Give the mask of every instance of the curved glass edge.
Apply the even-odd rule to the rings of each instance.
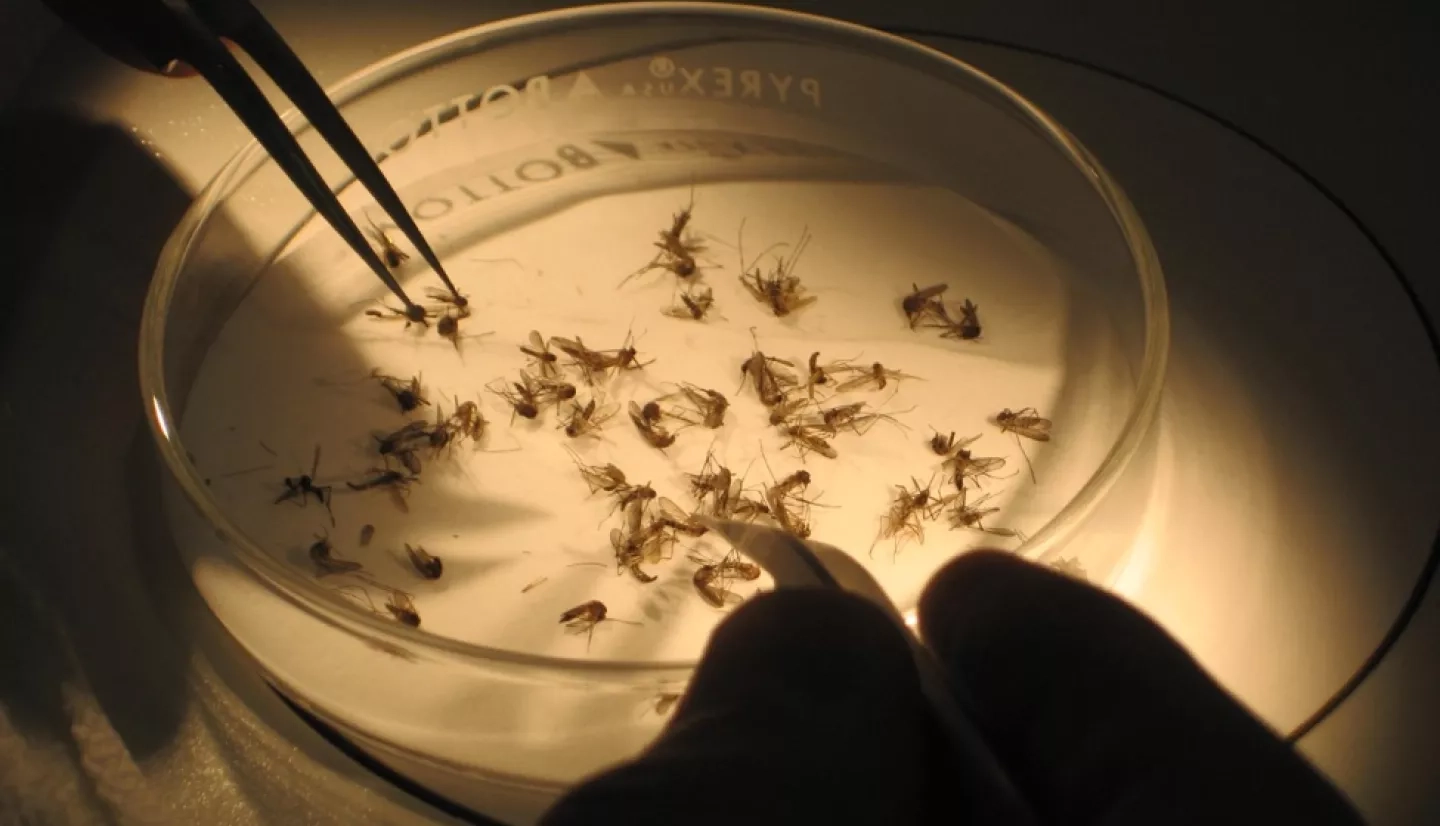
[[[799,12],[712,3],[639,2],[616,6],[588,6],[530,14],[470,28],[423,43],[353,73],[326,90],[338,106],[411,70],[445,48],[518,34],[534,36],[533,28],[555,24],[574,26],[596,17],[611,21],[660,13],[770,22],[872,47],[878,44],[927,58],[989,86],[1032,123],[1087,176],[1113,215],[1139,275],[1146,326],[1137,396],[1118,439],[1089,480],[1062,510],[1016,551],[1045,561],[1055,555],[1112,486],[1148,432],[1158,410],[1169,344],[1168,301],[1158,258],[1135,208],[1096,159],[1066,130],[1008,86],[972,66],[931,47],[859,25]],[[335,595],[323,592],[260,548],[211,501],[201,476],[180,445],[165,382],[164,334],[178,276],[198,233],[224,196],[269,158],[253,139],[225,164],[192,205],[161,252],[143,310],[138,351],[141,396],[161,456],[190,503],[267,588],[328,625],[365,639],[378,637],[409,652],[458,660],[469,666],[510,671],[515,678],[585,682],[627,680],[643,672],[649,691],[658,682],[684,682],[695,660],[599,662],[526,654],[471,644],[408,627],[364,612]],[[285,114],[285,121],[297,134],[310,127],[304,117],[293,111]]]

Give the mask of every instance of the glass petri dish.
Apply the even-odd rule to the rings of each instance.
[[[615,543],[661,510],[626,508],[582,478],[578,466],[614,464],[685,511],[703,507],[690,482],[710,458],[746,481],[733,494],[766,503],[765,489],[804,469],[811,481],[791,502],[820,540],[852,552],[905,609],[937,568],[972,547],[1000,545],[1106,582],[1122,561],[1123,537],[1076,541],[1146,443],[1163,379],[1169,328],[1163,276],[1140,219],[1101,165],[1063,128],[998,81],[942,53],[864,28],[791,12],[702,4],[639,4],[538,14],[460,32],[394,56],[337,84],[331,96],[377,158],[471,304],[455,339],[387,317],[384,291],[253,143],[226,164],[188,212],[159,259],[139,341],[142,391],[170,478],[170,512],[179,547],[197,568],[224,559],[271,596],[263,616],[201,583],[215,611],[285,693],[371,748],[544,797],[597,767],[632,754],[654,734],[661,715],[636,713],[682,685],[716,622],[767,581],[729,577],[709,600],[694,587],[695,573],[728,550],[705,536],[652,547],[639,575],[616,563]],[[515,417],[513,381],[543,372],[526,352],[532,330],[612,352],[633,341],[638,366],[588,378],[559,356],[557,373],[609,420],[592,435],[566,436],[576,405],[542,400],[535,418]],[[360,490],[382,467],[410,476],[376,441],[413,420],[440,421],[473,400],[490,423],[479,441],[415,453],[422,469],[410,484]],[[386,229],[380,212],[297,115],[287,121],[356,219]],[[966,298],[978,306],[981,336],[907,321],[903,298],[935,283],[952,321]],[[780,432],[745,365],[758,351],[791,387],[802,436]],[[966,479],[963,516],[953,469],[928,443],[950,433],[993,469]],[[630,421],[630,406],[658,400],[674,443],[657,450]],[[744,284],[754,272],[794,274],[805,290],[794,308]],[[1051,423],[1047,442],[997,428],[996,413],[1032,407]],[[660,234],[684,211],[695,273],[679,274]],[[948,506],[886,524],[902,488],[947,498]],[[711,428],[681,386],[714,389],[729,402],[723,426]],[[405,414],[374,373],[418,380],[426,403]],[[412,255],[396,276],[417,299],[440,284]],[[320,539],[361,572],[322,575],[308,553]],[[307,474],[330,489],[329,506],[288,492],[283,478]],[[561,613],[594,599],[609,607],[606,622],[563,626]],[[445,574],[429,581],[412,565],[406,545],[440,556]],[[396,593],[408,597],[422,619],[417,629],[395,620]],[[864,402],[857,427],[822,412]],[[828,382],[808,387],[812,363],[833,365]],[[685,312],[701,294],[715,301],[702,319]]]

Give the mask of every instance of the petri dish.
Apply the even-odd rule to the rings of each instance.
[[[428,325],[408,325],[386,309],[387,294],[255,144],[235,155],[198,198],[159,259],[139,342],[143,394],[167,469],[176,542],[198,571],[222,558],[275,598],[262,620],[201,584],[215,611],[281,690],[372,750],[512,790],[532,808],[579,777],[642,748],[661,723],[654,700],[680,690],[716,622],[768,581],[736,575],[719,540],[688,535],[660,517],[719,506],[694,484],[704,469],[729,468],[726,508],[796,527],[855,555],[903,609],[913,606],[930,574],[960,552],[997,545],[1106,583],[1123,562],[1124,536],[1084,541],[1097,509],[1139,512],[1137,486],[1116,485],[1144,452],[1164,373],[1169,328],[1162,272],[1139,217],[1100,165],[1064,128],[996,80],[942,53],[865,28],[790,12],[701,4],[637,4],[540,14],[459,32],[361,70],[330,93],[387,173],[469,303],[455,336],[440,336],[440,283],[413,254],[394,269],[405,289],[437,313]],[[356,220],[385,233],[383,215],[297,115],[287,120]],[[439,429],[468,401],[488,420],[483,437],[382,452],[386,435]],[[580,470],[610,465],[656,496],[631,506]],[[996,414],[1031,408],[1049,431],[1002,429]],[[903,301],[918,288],[946,288],[915,324]],[[571,608],[603,601],[604,621],[559,622]],[[444,574],[430,580],[406,546],[441,558]],[[327,572],[312,556],[318,546],[350,568]],[[724,399],[723,425],[693,391]],[[979,335],[961,323],[966,300],[978,308]],[[648,438],[631,413],[659,410]],[[324,500],[295,488],[303,474],[326,491]],[[932,442],[954,436],[974,462]],[[418,389],[418,403],[404,411],[399,389]],[[704,594],[697,573],[725,571]],[[639,534],[664,540],[633,551]]]

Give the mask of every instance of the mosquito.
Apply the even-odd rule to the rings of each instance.
[[[982,333],[982,329],[978,316],[978,307],[967,297],[960,306],[960,318],[954,321],[947,317],[939,324],[931,325],[945,327],[940,337],[971,341],[979,339]]]
[[[558,356],[550,350],[550,343],[536,329],[529,332],[529,346],[522,345],[518,348],[534,363],[541,376],[553,379],[558,377],[559,373]]]
[[[714,306],[714,299],[712,290],[707,287],[698,287],[681,292],[678,297],[680,302],[662,310],[663,314],[670,317],[689,320],[703,321]]]
[[[397,621],[412,628],[419,627],[421,620],[410,595],[402,591],[390,589],[388,598],[384,606]]]
[[[834,386],[836,374],[857,372],[861,368],[857,368],[848,360],[837,360],[823,364],[819,363],[820,351],[811,353],[808,362],[807,376],[805,382],[805,390],[812,400],[817,388]]]
[[[812,403],[812,399],[802,396],[791,397],[787,394],[777,403],[769,408],[768,422],[773,426],[782,427],[800,422],[803,417],[799,414]]]
[[[436,325],[436,334],[450,342],[458,354],[461,349],[461,339],[469,336],[461,336],[459,332],[459,322],[469,317],[469,309],[462,311],[447,311],[441,314]]]
[[[763,497],[769,514],[781,528],[802,539],[809,536],[810,528],[808,521],[810,509],[814,502],[799,495],[797,491],[807,490],[811,480],[809,471],[799,470],[780,480],[763,490]]]
[[[814,453],[832,459],[837,458],[838,453],[825,436],[830,432],[825,427],[808,424],[792,424],[781,427],[781,433],[788,438],[782,448],[796,447],[802,461],[807,454]]]
[[[601,491],[609,493],[631,489],[623,470],[613,464],[599,465],[589,465],[582,462],[577,454],[567,448],[573,461],[592,494]]]
[[[871,367],[858,376],[841,383],[836,389],[842,392],[864,388],[870,386],[877,390],[883,390],[892,381],[899,381],[907,379],[918,379],[919,377],[896,370],[886,368],[881,362],[874,362]]]
[[[999,511],[1000,507],[983,507],[991,499],[991,494],[986,494],[972,503],[968,501],[967,491],[962,488],[950,513],[951,526],[955,529],[972,529],[1000,536],[1024,539],[1024,535],[1019,530],[987,527],[983,522],[984,518]]]
[[[386,266],[392,269],[398,268],[403,262],[409,259],[409,255],[403,251],[391,240],[386,232],[378,226],[372,220],[366,232],[376,244],[379,253]]]
[[[761,573],[758,565],[741,560],[736,552],[732,550],[718,563],[708,561],[701,557],[695,557],[696,561],[702,563],[692,576],[692,583],[703,600],[716,608],[723,608],[735,596],[729,589],[729,583],[735,579],[751,580],[758,579]]]
[[[683,382],[680,386],[680,391],[700,418],[700,424],[709,429],[717,429],[723,426],[729,405],[727,397],[718,391]]]
[[[741,366],[742,382],[747,375],[753,383],[758,397],[768,407],[772,407],[782,402],[786,397],[785,388],[797,386],[798,380],[784,368],[793,368],[793,363],[785,360],[766,356],[758,347],[753,327],[751,331],[755,347],[750,357]]]
[[[346,481],[347,486],[353,490],[358,491],[383,488],[389,492],[397,508],[403,512],[408,512],[408,505],[405,499],[411,484],[420,481],[416,475],[385,468],[372,468],[367,476],[358,481]]]
[[[756,266],[739,276],[742,284],[755,300],[766,305],[776,317],[785,317],[816,301],[816,296],[805,294],[806,290],[802,282],[793,272],[811,237],[807,229],[803,231],[794,248],[794,252],[789,258],[779,257],[770,273],[765,274]]]
[[[474,401],[461,402],[455,397],[456,406],[455,411],[445,420],[445,427],[454,434],[478,443],[484,435],[488,422],[481,413],[478,403]]]
[[[957,440],[953,430],[947,435],[935,430],[932,436],[927,442],[929,449],[938,456],[948,458],[958,450],[966,447],[980,438],[979,434],[966,439]]]
[[[425,397],[423,392],[420,374],[416,375],[407,380],[383,374],[376,369],[371,372],[371,377],[377,380],[386,391],[390,393],[395,400],[401,411],[407,413],[430,403]]]
[[[626,337],[620,348],[609,351],[600,351],[605,360],[605,370],[637,370],[654,363],[654,360],[641,362],[635,344],[633,331],[627,331]]]
[[[429,328],[429,319],[435,316],[435,311],[414,304],[409,308],[396,308],[382,302],[379,307],[365,310],[365,315],[378,320],[385,321],[404,320],[407,331],[414,324],[419,324],[423,327]]]
[[[1002,432],[1009,432],[1013,434],[1025,460],[1033,483],[1037,481],[1033,468],[1020,440],[1021,435],[1041,443],[1051,441],[1051,420],[1040,416],[1034,407],[1026,407],[1018,410],[1004,409],[995,415],[993,420]]]
[[[672,445],[676,438],[675,434],[658,423],[659,415],[650,415],[633,400],[629,404],[629,415],[637,430],[652,447],[662,450]]]
[[[684,209],[673,215],[669,228],[659,231],[659,241],[653,242],[659,251],[651,262],[623,279],[619,286],[623,285],[633,278],[655,269],[665,269],[681,277],[689,278],[698,270],[694,255],[704,251],[704,246],[686,233],[693,213],[693,189],[690,202]]]
[[[602,408],[597,407],[597,399],[591,398],[583,407],[577,403],[573,404],[569,420],[562,426],[567,437],[574,439],[584,436],[598,436],[599,432],[603,425],[613,417],[617,411],[616,405],[607,405]]]
[[[595,626],[606,621],[615,621],[638,625],[639,623],[616,619],[608,616],[608,610],[605,604],[598,600],[591,600],[576,606],[562,613],[559,622],[567,626],[567,630],[572,633],[587,633],[587,652],[589,649]]]
[[[690,484],[691,494],[703,508],[708,498],[710,501],[710,514],[722,518],[728,516],[733,476],[732,472],[716,459],[712,450],[708,454],[698,473],[686,475]]]
[[[700,523],[693,514],[687,513],[671,500],[661,496],[656,503],[661,514],[656,518],[655,523],[677,532],[696,537],[704,535],[708,530],[706,526]]]
[[[909,429],[892,415],[873,410],[867,411],[868,402],[857,402],[828,408],[822,408],[819,412],[819,421],[825,432],[832,436],[837,435],[841,429],[848,429],[859,435],[863,435],[879,421],[887,421],[900,429]]]
[[[312,466],[309,472],[296,477],[287,477],[283,479],[284,491],[274,500],[275,504],[297,499],[302,507],[306,504],[309,496],[313,495],[326,508],[333,526],[335,521],[331,504],[332,486],[315,485],[315,480],[321,455],[321,446],[317,444],[313,455]]]
[[[912,538],[917,542],[924,543],[923,520],[934,519],[949,500],[936,497],[931,491],[933,480],[922,488],[912,476],[911,487],[895,485],[895,497],[888,512],[882,520],[881,529],[869,552],[873,556],[874,547],[883,539],[893,539],[896,554],[906,538]]]
[[[912,292],[903,299],[901,305],[913,331],[918,323],[928,318],[949,323],[950,320],[940,296],[948,289],[948,285],[943,283],[921,288],[912,283]]]
[[[412,566],[420,576],[428,580],[437,580],[442,576],[444,568],[442,559],[429,553],[423,546],[415,546],[405,543],[405,549],[409,560]]]
[[[597,376],[606,377],[614,359],[606,353],[588,348],[579,337],[572,339],[556,336],[552,336],[548,342],[570,357],[572,365],[580,370],[587,384],[593,385]]]
[[[421,420],[416,420],[410,422],[398,429],[382,436],[375,436],[378,452],[383,456],[389,456],[406,452],[430,442],[430,426],[428,422]]]
[[[655,575],[646,572],[641,566],[644,560],[640,550],[633,543],[632,538],[627,536],[618,528],[612,528],[610,536],[610,541],[615,552],[618,567],[628,571],[634,579],[642,584],[648,584],[654,582],[658,579]]]
[[[309,546],[307,553],[310,559],[315,566],[319,577],[330,575],[346,574],[359,572],[363,566],[359,562],[337,558],[327,535],[316,535],[316,541]]]
[[[537,395],[538,389],[534,380],[529,373],[521,370],[521,381],[507,383],[500,379],[500,390],[492,386],[486,386],[489,391],[505,400],[512,408],[512,424],[516,415],[532,420],[539,415],[540,400]]]
[[[978,485],[983,478],[996,478],[995,473],[1005,466],[1007,460],[1002,457],[976,457],[968,448],[960,447],[944,461],[944,466],[952,470],[954,482],[957,488],[963,488],[966,480],[972,480]]]

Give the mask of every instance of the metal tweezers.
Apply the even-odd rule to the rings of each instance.
[[[285,41],[248,0],[132,0],[116,4],[126,8],[125,27],[149,54],[166,54],[193,67],[212,86],[307,199],[404,306],[406,318],[423,324],[426,311],[410,300],[353,219],[347,213],[267,99],[220,38],[224,37],[245,50],[310,122],[449,289],[457,305],[466,304],[388,180],[320,86]]]

